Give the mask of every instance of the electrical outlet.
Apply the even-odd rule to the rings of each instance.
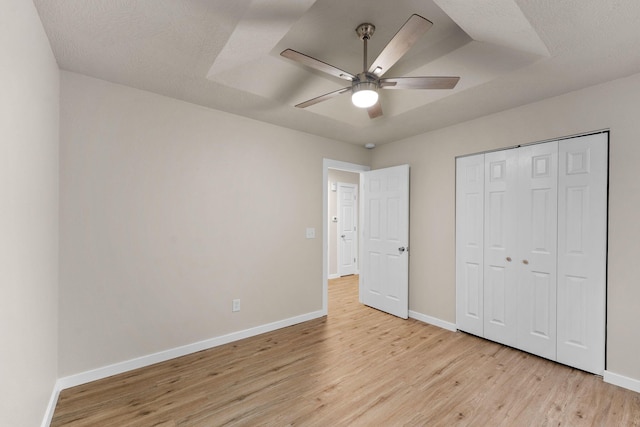
[[[240,299],[234,299],[232,302],[232,312],[239,312],[240,310]]]

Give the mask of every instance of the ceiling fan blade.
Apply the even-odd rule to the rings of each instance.
[[[295,105],[295,107],[300,108],[305,108],[310,106],[332,98],[347,92],[349,92],[353,89],[350,87],[346,87],[341,89],[340,89],[320,96],[309,100],[299,104]]]
[[[453,89],[459,81],[460,77],[401,77],[397,78],[386,78],[380,79],[380,87],[384,89]]]
[[[342,79],[351,81],[357,78],[354,75],[331,65],[314,58],[291,49],[285,49],[280,55],[309,67],[329,74]]]
[[[387,72],[413,45],[426,31],[430,29],[433,24],[428,20],[414,13],[406,22],[386,46],[369,68],[369,72],[374,74],[380,76]]]
[[[379,99],[376,104],[369,108],[367,110],[369,117],[372,119],[382,116],[383,114],[381,106]]]

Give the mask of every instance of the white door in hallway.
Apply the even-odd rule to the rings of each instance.
[[[358,244],[357,221],[358,217],[357,210],[358,203],[357,192],[358,187],[356,184],[342,183],[337,183],[337,199],[338,225],[337,230],[338,234],[337,238],[338,246],[337,256],[338,260],[338,276],[345,276],[357,273],[357,252]]]
[[[361,299],[364,304],[404,319],[408,318],[409,203],[409,165],[402,165],[362,173],[363,222],[362,227],[362,253],[360,283]]]

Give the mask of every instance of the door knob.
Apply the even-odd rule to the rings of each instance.
[[[406,248],[405,247],[402,247],[398,248],[399,252],[405,252]]]
[[[513,261],[512,260],[512,258],[510,257],[506,257],[506,261],[509,262]]]
[[[521,261],[524,263],[522,264],[528,265],[529,263],[529,261],[525,259],[526,260]]]
[[[345,238],[345,234],[344,234],[340,236],[342,237],[340,238]]]

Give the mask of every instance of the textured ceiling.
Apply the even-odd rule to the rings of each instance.
[[[640,72],[640,2],[634,0],[395,0],[34,0],[60,68],[313,134],[357,144],[389,142],[598,83]],[[295,104],[348,85],[345,81],[312,71],[279,56],[286,47],[297,50],[355,74],[361,71],[363,47],[354,30],[361,22],[371,22],[377,27],[369,46],[369,61],[373,60],[413,12],[428,18],[434,25],[384,77],[432,75],[461,76],[460,82],[454,90],[409,91],[399,90],[380,92],[384,115],[371,121],[365,111],[353,107],[347,94],[304,109],[294,108]]]

